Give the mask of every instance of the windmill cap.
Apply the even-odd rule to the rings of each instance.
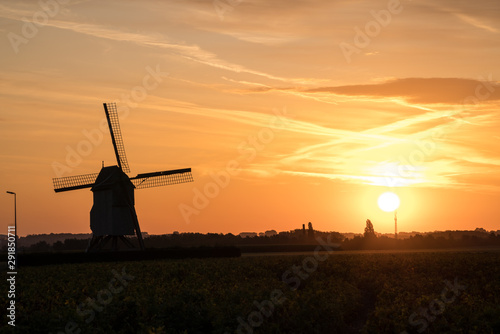
[[[124,183],[134,188],[135,187],[128,176],[117,166],[109,166],[107,167],[103,167],[100,172],[95,182],[93,187],[91,189],[92,191],[110,188],[120,183]]]

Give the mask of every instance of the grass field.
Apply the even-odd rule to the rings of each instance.
[[[367,253],[363,254],[323,253],[286,256],[260,256],[218,259],[197,259],[55,265],[19,268],[16,284],[16,333],[403,333],[500,333],[500,252],[477,252]],[[4,292],[1,297],[2,307],[7,308],[7,296]],[[5,317],[1,332],[10,333],[12,328],[7,328]],[[8,291],[4,281],[2,291]]]

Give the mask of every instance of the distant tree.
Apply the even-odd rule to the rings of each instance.
[[[366,226],[364,232],[364,237],[367,238],[376,238],[376,237],[373,225],[369,219],[367,219],[366,222]]]

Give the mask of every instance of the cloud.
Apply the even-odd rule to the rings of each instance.
[[[493,33],[497,33],[500,31],[491,24],[498,22],[497,11],[493,9],[497,6],[497,1],[489,1],[483,0],[482,6],[477,6],[473,3],[464,2],[457,5],[456,1],[449,2],[447,6],[445,2],[433,3],[430,6],[436,10],[441,11],[447,14],[450,14],[468,25]]]
[[[498,29],[495,28],[475,18],[465,14],[459,13],[454,13],[454,15],[463,21],[475,27],[489,31],[489,32],[498,33]]]
[[[291,78],[282,77],[261,71],[251,69],[235,63],[221,59],[215,54],[202,48],[195,44],[187,44],[175,42],[161,34],[155,33],[142,33],[127,31],[98,24],[78,22],[78,20],[66,20],[58,17],[48,20],[45,26],[66,30],[107,40],[134,43],[141,46],[163,49],[167,49],[174,53],[191,60],[208,66],[229,71],[235,73],[243,73],[255,75],[263,78],[285,82],[294,82],[304,84],[310,83],[311,79]],[[11,8],[0,4],[0,17],[21,21],[24,16],[31,14],[30,11]]]
[[[337,95],[350,96],[360,96],[382,98],[402,98],[410,103],[427,104],[455,104],[470,103],[474,101],[470,97],[475,97],[481,101],[487,101],[500,100],[500,86],[497,82],[493,82],[490,75],[489,80],[482,81],[478,80],[457,78],[410,78],[396,79],[381,83],[375,84],[352,85],[342,86],[311,88],[303,91],[309,93],[329,93]]]
[[[350,126],[328,122],[318,124],[301,117],[290,117],[286,119],[286,124],[271,147],[259,153],[259,163],[250,163],[244,171],[258,177],[273,176],[281,174],[299,176],[314,179],[321,178],[356,184],[367,184],[381,186],[403,186],[447,188],[492,191],[496,186],[483,184],[480,178],[484,173],[500,166],[500,162],[494,150],[486,145],[496,133],[498,114],[495,105],[479,104],[473,113],[456,105],[433,105],[415,109],[416,113],[401,112],[412,106],[396,102],[394,97],[407,98],[413,102],[440,103],[444,101],[453,101],[461,94],[446,91],[455,86],[462,89],[462,93],[473,94],[477,86],[483,87],[479,93],[491,92],[487,88],[497,90],[498,85],[489,80],[486,85],[481,80],[445,79],[445,83],[433,92],[428,89],[409,97],[409,93],[427,86],[417,79],[401,79],[366,85],[342,86],[347,87],[343,93],[350,96],[369,96],[381,99],[385,117],[391,121],[377,122],[377,108],[371,109],[372,102],[361,102],[368,118],[370,109],[372,122],[362,130],[354,130],[360,122],[358,116],[345,112],[343,118]],[[245,126],[260,128],[268,126],[271,115],[241,110],[226,110],[194,106],[174,110],[181,113],[212,118],[237,124],[234,128]],[[225,79],[231,82],[260,90],[266,91],[269,87],[250,82]],[[424,83],[433,84],[441,80],[423,78]],[[421,157],[423,153],[423,160],[417,164],[412,163],[412,159]],[[328,92],[339,87],[320,88]],[[462,87],[472,88],[472,93],[467,91]],[[440,93],[449,94],[438,99]],[[337,107],[342,111],[343,103]],[[282,91],[289,92],[290,87]],[[158,105],[170,105],[165,102]]]

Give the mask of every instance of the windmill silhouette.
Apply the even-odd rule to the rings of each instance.
[[[188,182],[193,182],[191,168],[155,172],[139,174],[133,178],[125,174],[130,172],[126,156],[119,123],[117,108],[115,103],[104,103],[104,108],[117,161],[117,166],[102,167],[99,173],[57,178],[53,179],[55,193],[87,188],[91,188],[93,195],[93,204],[90,214],[90,224],[92,232],[92,238],[86,252],[105,250],[111,240],[111,250],[119,250],[118,241],[120,240],[131,249],[135,246],[124,236],[136,234],[140,249],[144,251],[144,245],[135,207],[134,190],[138,189],[163,186]]]

